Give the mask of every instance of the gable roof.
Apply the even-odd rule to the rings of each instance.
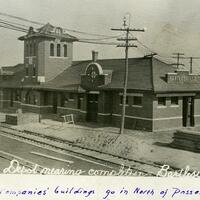
[[[25,40],[34,37],[43,37],[56,39],[56,38],[64,40],[73,41],[77,41],[79,40],[75,37],[69,34],[65,33],[61,27],[56,27],[52,25],[49,23],[46,24],[40,28],[37,29],[37,31],[34,31],[33,27],[30,27],[27,35],[19,37],[18,39],[21,40]],[[56,30],[58,30],[61,32],[56,32]]]

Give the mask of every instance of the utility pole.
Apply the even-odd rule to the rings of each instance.
[[[189,59],[190,67],[190,73],[193,73],[193,60],[196,59],[200,59],[200,57],[183,57],[183,59]]]
[[[137,40],[137,39],[132,37],[131,39],[129,36],[131,31],[132,32],[143,32],[146,30],[142,29],[138,29],[130,28],[127,24],[126,18],[124,16],[123,27],[124,28],[113,28],[110,30],[117,31],[121,31],[125,33],[126,34],[125,38],[119,38],[116,40],[120,41],[124,41],[125,43],[117,45],[117,47],[121,47],[125,48],[125,73],[124,78],[123,95],[122,112],[121,119],[120,134],[123,134],[124,130],[125,119],[126,107],[126,98],[127,92],[128,74],[128,53],[129,47],[137,47],[136,45],[132,44],[129,43],[129,41]],[[130,25],[130,20],[129,23]]]
[[[176,58],[177,59],[177,63],[174,65],[176,65],[178,70],[179,66],[180,65],[184,65],[180,63],[180,58],[184,58],[182,56],[185,54],[183,53],[173,53],[174,57],[173,55],[172,58]]]
[[[173,54],[177,56],[173,56],[172,58],[176,58],[177,59],[177,63],[174,65],[177,65],[177,69],[179,65],[184,65],[180,63],[180,59],[189,59],[190,67],[190,73],[193,73],[193,60],[196,59],[200,59],[200,57],[193,57],[195,56],[191,57],[193,56],[188,57],[182,56],[185,54],[183,53],[175,53]]]

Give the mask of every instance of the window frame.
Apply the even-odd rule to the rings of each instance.
[[[158,107],[166,107],[166,97],[157,97],[157,101]],[[162,99],[164,101],[159,101]]]
[[[50,43],[50,56],[53,56],[51,57],[55,56],[55,51],[54,44],[52,43]]]
[[[133,96],[132,103],[133,101],[132,106],[135,107],[142,107],[142,96]],[[138,102],[134,99],[140,99],[139,102],[141,103],[135,103]]]
[[[179,106],[179,97],[177,96],[173,96],[170,98],[171,102],[171,106]],[[174,102],[174,100],[175,100],[175,101]]]
[[[72,92],[70,92],[69,95],[69,101],[74,101],[75,99],[74,95],[76,94]]]
[[[34,63],[33,65],[33,77],[37,76],[36,75],[36,67]]]
[[[29,66],[30,65],[26,64],[25,69],[25,76],[29,76],[29,68],[28,70]]]
[[[129,96],[127,94],[126,99],[126,104],[124,105],[128,106],[129,104]],[[119,95],[120,97],[120,105],[123,105],[123,95]]]
[[[68,57],[68,50],[67,46],[68,48],[67,44],[64,44],[63,47],[64,53],[64,57]]]
[[[61,44],[57,44],[57,57],[61,57]]]

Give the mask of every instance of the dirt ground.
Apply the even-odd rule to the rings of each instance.
[[[173,167],[184,169],[189,166],[191,170],[196,170],[200,171],[200,154],[173,148],[168,145],[173,141],[173,131],[157,132],[156,133],[143,131],[129,130],[125,130],[125,133],[123,135],[119,135],[119,129],[112,127],[87,127],[83,125],[62,125],[62,123],[50,120],[43,120],[42,123],[35,123],[17,126],[14,128],[36,132],[70,141],[77,145],[106,153],[112,154],[117,156],[145,162],[152,163],[167,164]]]

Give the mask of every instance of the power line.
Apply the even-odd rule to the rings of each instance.
[[[179,57],[182,59],[189,59],[190,67],[190,73],[193,73],[193,63],[194,59],[200,59],[200,57],[196,57],[192,56],[194,57],[190,56],[192,57]]]
[[[118,43],[112,42],[105,42],[101,40],[110,40],[118,37],[116,36],[110,36],[102,34],[91,33],[82,31],[65,28],[63,28],[63,30],[80,34],[96,36],[97,37],[104,37],[102,38],[85,38],[77,37],[79,40],[79,42],[92,44],[107,45],[118,45]],[[27,33],[28,31],[26,28],[30,27],[21,23],[18,23],[6,20],[0,19],[0,27],[12,30],[19,31]],[[25,18],[12,15],[5,13],[0,12],[0,15],[5,17],[9,17],[10,18],[15,19],[33,24],[40,25],[46,25],[43,23],[31,20]],[[163,59],[169,59],[172,57],[165,56],[158,53],[151,48],[144,44],[144,43],[137,39],[138,43],[143,47],[149,51],[150,53],[157,54],[156,56],[157,56]],[[190,67],[192,72],[192,63],[193,59],[196,59],[194,57],[190,58]],[[181,65],[181,64],[177,62],[176,65]],[[140,31],[136,29],[135,29],[134,31]],[[130,13],[129,15],[129,20],[130,18]],[[129,22],[130,24],[130,19]]]
[[[81,40],[86,40],[84,41],[88,40],[88,41],[92,40],[97,41],[102,40],[106,40],[115,39],[119,37],[117,36],[108,36],[110,37],[98,38],[78,38]]]
[[[31,27],[30,26],[18,23],[9,21],[8,20],[0,19],[0,21],[10,23],[15,25],[22,26],[27,28]]]
[[[102,42],[92,41],[78,40],[78,42],[86,43],[95,44],[108,45],[115,45],[115,46],[119,44],[115,42],[116,43],[112,42],[108,43],[110,42]]]
[[[1,22],[0,20],[0,27],[12,30],[23,32],[27,33],[29,31],[26,29],[22,28],[18,26],[15,26],[11,24],[5,23],[4,22],[2,26]],[[105,42],[91,41],[84,39],[79,39],[78,42],[93,44],[106,45],[113,45],[113,46],[118,44],[119,43],[113,42]],[[52,36],[52,35],[46,33],[44,34],[48,36]],[[91,40],[93,40],[92,38]]]
[[[24,32],[26,33],[29,32],[18,28],[14,28],[10,26],[2,25],[0,23],[0,27],[5,28],[11,30],[19,31],[20,32]]]
[[[0,20],[0,24],[1,24],[12,27],[13,28],[20,29],[26,31],[28,29],[22,28],[22,27],[10,24],[11,23],[4,22]]]
[[[184,53],[177,52],[179,53],[174,53],[172,54],[176,56],[172,56],[172,58],[176,58],[177,60],[178,61],[174,64],[177,66],[177,70],[181,64],[182,65],[184,64],[180,63],[180,59],[182,55],[183,57]]]
[[[17,17],[19,16],[12,15],[5,13],[0,12],[0,15],[8,17],[19,20],[27,22],[38,25],[42,25],[42,26],[46,24],[39,22],[27,19],[22,17]],[[67,28],[63,28],[63,30],[76,33],[82,34],[95,36],[102,37],[113,37],[111,36],[100,34],[92,33],[76,30]]]
[[[42,23],[31,20],[25,19],[25,18],[12,15],[5,13],[0,12],[0,15],[8,17],[19,20],[27,22],[34,24],[41,25],[45,25]]]

